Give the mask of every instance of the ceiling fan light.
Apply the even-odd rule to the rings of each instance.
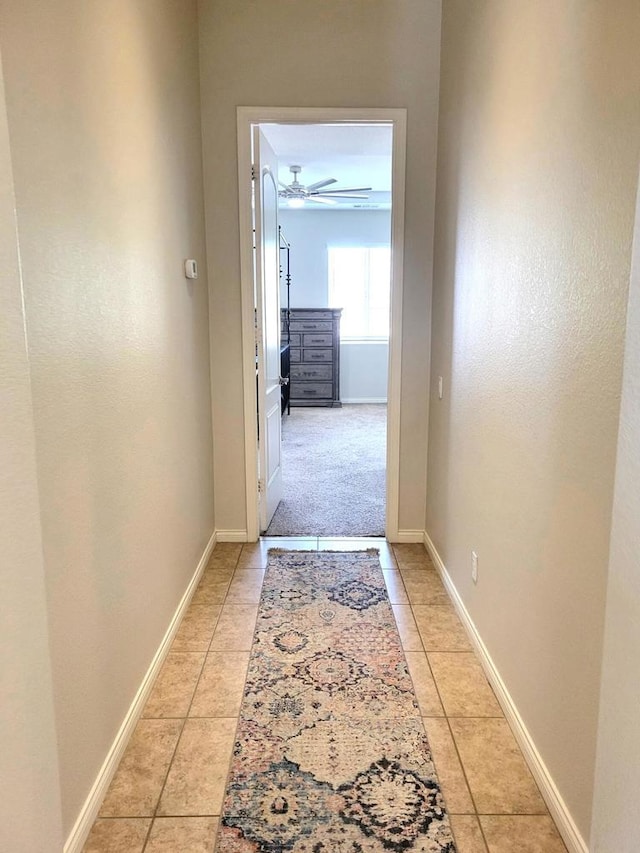
[[[302,198],[290,198],[287,202],[288,206],[292,208],[302,208],[305,204],[305,200]]]

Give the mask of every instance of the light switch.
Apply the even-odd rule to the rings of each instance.
[[[197,279],[198,277],[197,263],[195,259],[187,259],[184,264],[185,270],[185,277],[189,279]]]

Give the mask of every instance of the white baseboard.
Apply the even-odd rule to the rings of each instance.
[[[424,538],[424,530],[398,530],[396,534],[391,541],[398,543],[422,543]]]
[[[341,402],[344,404],[387,404],[387,398],[346,398],[342,397]]]
[[[181,620],[204,571],[217,540],[216,532],[214,531],[207,545],[185,592],[174,614],[167,630],[157,650],[118,732],[109,750],[102,766],[76,821],[64,845],[63,853],[80,853],[99,811],[102,801],[144,707],[146,701],[168,652]]]
[[[485,673],[494,691],[527,763],[540,789],[542,795],[570,853],[589,853],[588,847],[577,827],[566,804],[559,792],[556,785],[519,713],[515,703],[501,677],[440,556],[428,533],[425,530],[423,541],[440,575],[458,614],[465,627],[479,658]]]
[[[217,542],[245,543],[249,541],[247,530],[216,530],[216,538]]]

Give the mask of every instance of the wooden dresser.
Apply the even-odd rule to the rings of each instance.
[[[313,406],[340,407],[340,337],[339,328],[342,309],[309,309],[297,308],[290,310],[290,398],[291,406]],[[287,342],[286,312],[282,314],[282,342]]]

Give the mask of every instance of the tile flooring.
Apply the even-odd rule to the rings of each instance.
[[[211,853],[222,803],[269,546],[319,551],[379,547],[380,559],[457,844],[460,853],[567,853],[565,848],[430,558],[421,544],[390,545],[381,539],[275,538],[246,545],[221,543],[216,546],[107,794],[83,851],[92,853]]]

